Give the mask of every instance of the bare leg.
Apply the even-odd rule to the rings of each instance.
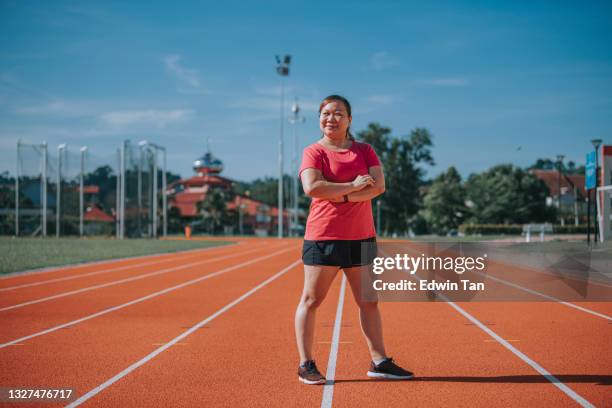
[[[353,296],[359,308],[359,314],[362,332],[366,340],[367,345],[373,360],[383,359],[387,357],[384,345],[383,335],[382,322],[378,306],[378,300],[376,292],[369,285],[362,288],[361,281],[361,274],[364,269],[368,271],[368,266],[361,267],[345,268],[344,272],[350,285]]]
[[[338,271],[338,267],[334,266],[318,266],[304,265],[304,289],[295,314],[295,328],[297,344],[301,364],[312,359],[312,347],[314,334],[316,310],[325,297]]]

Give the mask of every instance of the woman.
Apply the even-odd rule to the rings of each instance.
[[[300,176],[305,193],[312,198],[309,216],[307,222],[302,255],[305,275],[304,288],[295,316],[295,326],[298,349],[301,361],[298,370],[299,380],[307,384],[322,384],[326,381],[317,368],[311,354],[314,331],[316,310],[325,297],[339,269],[343,269],[359,308],[361,326],[372,360],[367,375],[374,378],[403,379],[412,378],[412,373],[399,367],[387,355],[384,348],[381,319],[375,293],[363,294],[360,279],[362,273],[366,273],[376,254],[376,238],[370,200],[386,191],[383,170],[376,154],[370,145],[355,141],[349,131],[351,120],[351,106],[346,99],[338,95],[331,95],[323,100],[320,106],[320,127],[323,137],[305,149],[300,170]]]

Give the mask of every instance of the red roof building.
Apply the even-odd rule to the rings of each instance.
[[[561,190],[561,195],[574,195],[574,190],[576,187],[577,196],[579,200],[583,200],[586,196],[585,183],[585,176],[577,174],[568,175],[564,174],[559,175],[558,170],[548,170],[534,169],[530,171],[535,177],[545,182],[548,188],[550,197],[557,197],[559,194],[559,186]]]
[[[175,209],[186,224],[194,221],[202,217],[197,207],[211,190],[219,189],[229,193],[234,198],[226,204],[226,210],[235,212],[238,216],[238,221],[234,227],[234,232],[239,233],[265,235],[271,235],[276,234],[278,209],[244,195],[237,195],[233,194],[234,181],[218,175],[224,169],[221,160],[214,158],[209,151],[201,158],[194,161],[194,170],[196,175],[188,179],[179,180],[171,184],[167,189],[169,211]],[[284,210],[284,226],[288,226],[288,212]]]
[[[112,216],[106,213],[97,207],[92,206],[87,208],[83,216],[83,221],[106,222],[115,222],[115,218]]]

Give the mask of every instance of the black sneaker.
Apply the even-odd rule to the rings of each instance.
[[[326,382],[326,378],[320,373],[315,364],[314,360],[309,360],[304,363],[304,365],[300,365],[298,369],[298,376],[299,380],[306,384],[312,385],[319,384],[323,384]]]
[[[413,378],[414,374],[400,367],[394,363],[392,358],[387,358],[379,364],[375,366],[374,362],[371,362],[370,369],[367,373],[368,377],[375,378],[385,379],[400,380],[405,380]]]

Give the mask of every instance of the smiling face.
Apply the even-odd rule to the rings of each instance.
[[[320,128],[324,135],[334,140],[341,140],[347,138],[347,131],[350,125],[352,119],[348,113],[345,105],[340,101],[336,101],[334,100],[323,106],[320,112]]]

